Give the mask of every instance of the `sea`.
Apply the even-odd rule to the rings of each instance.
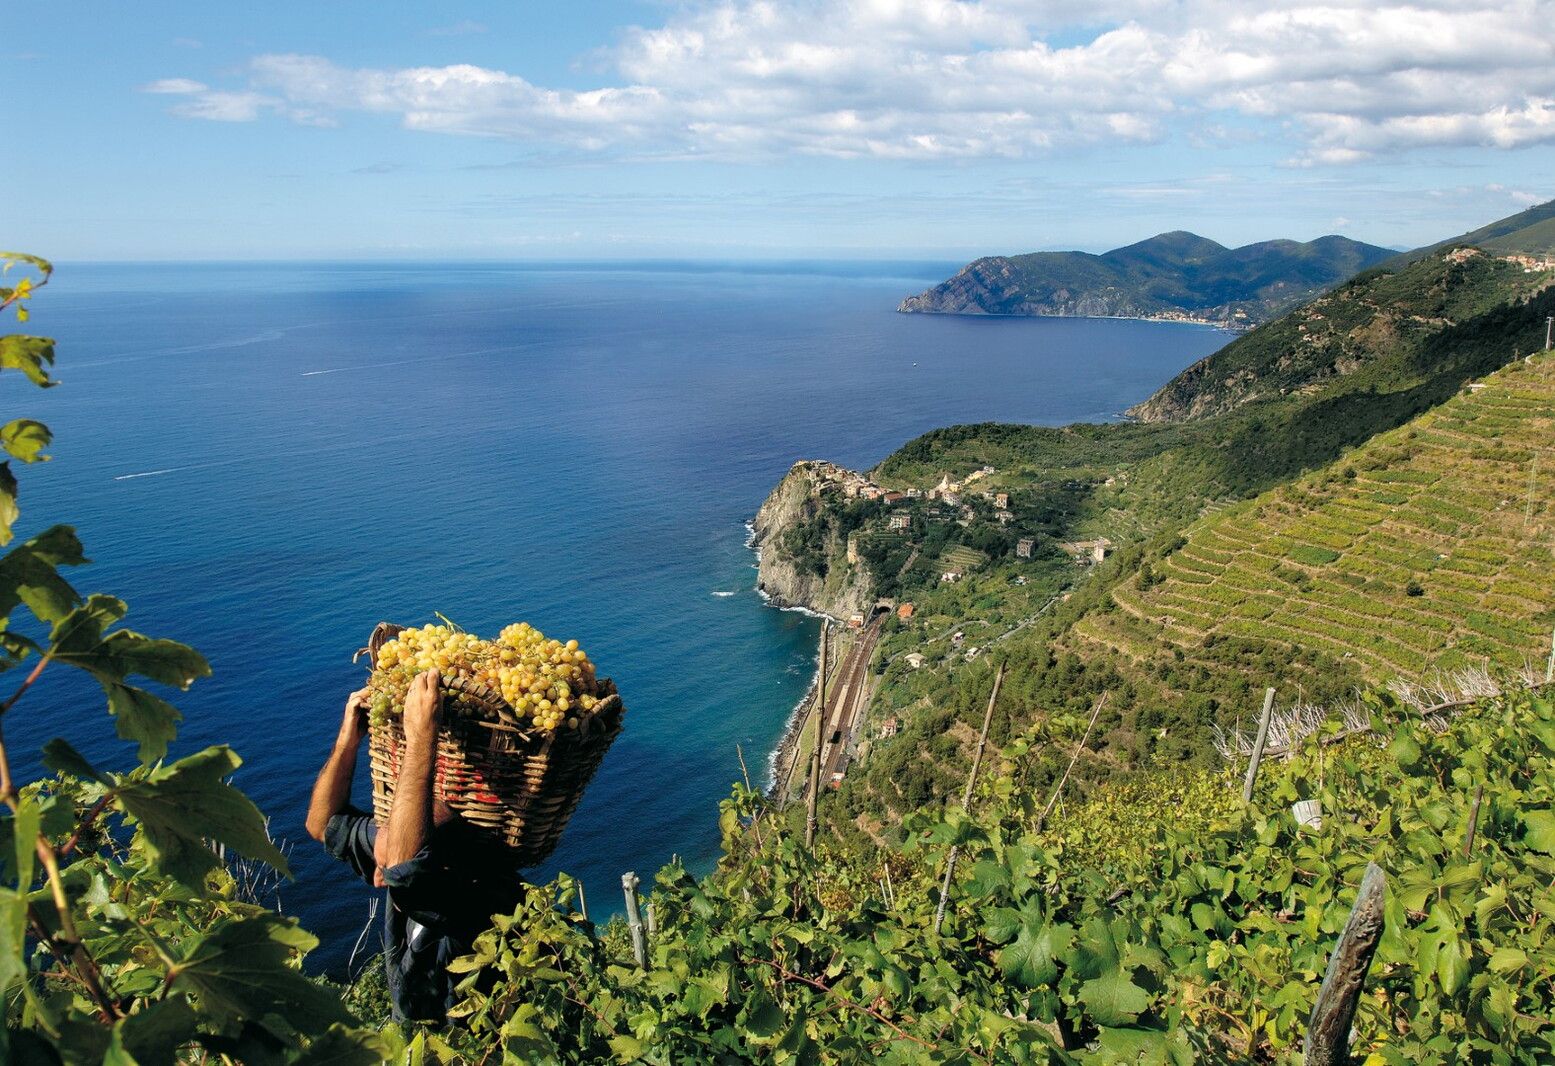
[[[186,717],[170,758],[229,743],[244,759],[235,782],[257,802],[289,853],[293,878],[278,887],[279,905],[321,938],[311,966],[334,973],[362,964],[371,891],[324,855],[302,828],[308,792],[364,667],[351,658],[380,619],[419,625],[440,613],[483,636],[525,619],[555,638],[577,638],[624,696],[627,723],[540,879],[564,870],[582,879],[595,917],[619,910],[623,872],[650,877],[674,856],[703,873],[718,857],[717,805],[741,776],[737,745],[757,785],[816,664],[817,620],[768,607],[757,592],[746,523],[793,461],[818,457],[865,469],[919,433],[947,424],[992,420],[1047,424],[1109,420],[1231,337],[1216,328],[1142,321],[900,315],[896,303],[955,271],[953,262],[612,263],[314,263],[65,264],[36,298],[30,331],[57,338],[59,387],[41,393],[13,379],[7,416],[41,418],[56,432],[51,461],[20,470],[23,537],[60,521],[77,527],[93,563],[70,574],[78,589],[126,598],[131,629],[191,643],[209,659],[214,673],[174,699]],[[84,679],[56,667],[5,718],[6,741],[24,781],[41,772],[36,752],[55,735],[110,769],[133,766],[134,748],[116,738],[101,695]],[[355,799],[371,804],[364,757]]]

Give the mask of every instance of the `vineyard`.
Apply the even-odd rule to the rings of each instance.
[[[1555,552],[1555,360],[1543,355],[1500,371],[1404,427],[1379,436],[1327,468],[1190,526],[1182,546],[1154,565],[1151,579],[1119,584],[1112,596],[1127,616],[1107,633],[1090,620],[1078,628],[1109,639],[1196,648],[1215,636],[1280,642],[1355,663],[1364,679],[1375,682],[1474,664],[1519,666],[1547,651],[1552,620],[1550,570]]]

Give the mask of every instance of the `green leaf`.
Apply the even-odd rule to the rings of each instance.
[[[762,990],[758,988],[752,994],[746,1006],[744,1028],[747,1035],[755,1042],[762,1043],[772,1040],[779,1034],[787,1020],[778,1004]]]
[[[198,1018],[185,996],[173,996],[149,1005],[115,1023],[105,1064],[114,1063],[136,1064],[140,1066],[172,1066],[177,1050],[194,1039],[198,1024]]]
[[[304,1035],[322,1035],[331,1024],[351,1022],[338,994],[308,978],[293,965],[294,957],[314,947],[318,941],[291,921],[269,912],[247,917],[232,916],[219,922],[208,934],[192,938],[173,972],[172,989],[194,996],[202,1015],[220,1026],[277,1015]]]
[[[101,681],[121,682],[131,676],[141,676],[160,683],[186,688],[198,677],[210,675],[210,669],[205,659],[192,649],[173,641],[149,638],[128,630],[118,630],[105,634],[107,627],[121,620],[128,609],[123,601],[111,596],[94,595],[55,624],[51,639],[51,654],[57,660],[90,672]]]
[[[55,738],[46,744],[42,750],[42,761],[47,768],[57,773],[62,773],[82,781],[92,781],[111,787],[115,782],[102,774],[83,756],[63,738]]]
[[[1146,990],[1136,984],[1119,969],[1113,969],[1096,978],[1083,982],[1078,997],[1084,1003],[1091,1018],[1096,1024],[1107,1027],[1126,1025],[1136,1019],[1149,1005],[1150,999]]]
[[[176,736],[178,722],[182,720],[182,714],[172,704],[142,689],[113,682],[102,682],[107,695],[109,713],[115,717],[117,734],[122,740],[139,742],[138,757],[141,763],[150,764],[158,761],[166,755],[168,745]]]
[[[8,990],[15,982],[26,981],[28,893],[32,886],[35,866],[36,842],[41,822],[41,812],[35,798],[23,797],[14,816],[10,819],[11,841],[14,847],[14,868],[17,886],[0,888],[0,990]]]
[[[268,837],[263,816],[246,796],[223,779],[236,770],[242,761],[226,746],[209,748],[151,773],[142,779],[121,781],[115,794],[118,805],[140,824],[138,838],[152,867],[186,884],[197,887],[204,875],[219,863],[207,841],[223,844],[244,856],[266,862],[283,873],[289,873],[285,859]]]
[[[291,1060],[292,1066],[374,1066],[389,1061],[393,1051],[391,1043],[378,1034],[335,1024],[323,1035],[315,1039],[306,1050]]]
[[[41,387],[51,387],[58,383],[49,377],[48,370],[55,361],[54,341],[50,339],[23,335],[0,336],[0,369],[18,369],[30,380]]]
[[[1547,855],[1555,855],[1555,811],[1547,810],[1536,810],[1523,813],[1524,835],[1523,839],[1526,846]]]
[[[58,622],[81,603],[80,595],[58,574],[58,567],[82,565],[88,562],[82,551],[82,546],[74,530],[68,526],[56,525],[12,549],[0,558],[0,616],[9,616],[18,604],[24,604],[42,621],[53,624]]]
[[[1529,958],[1525,951],[1518,948],[1509,946],[1503,946],[1496,949],[1490,957],[1488,964],[1490,970],[1495,973],[1503,975],[1513,973],[1521,969],[1529,963]]]
[[[997,959],[1001,972],[1027,989],[1052,985],[1058,977],[1057,958],[1068,949],[1073,934],[1072,927],[1060,924],[1049,924],[1044,917],[1039,901],[1033,899],[1025,904],[1020,912],[1020,922],[1014,942],[1001,949]]]
[[[48,447],[52,440],[51,431],[43,423],[29,419],[16,419],[0,427],[0,446],[17,459],[29,463],[48,460],[49,456],[42,454],[42,449]]]
[[[0,463],[0,545],[8,544],[13,536],[13,528],[20,512],[16,501],[19,489],[18,483],[8,461]]]

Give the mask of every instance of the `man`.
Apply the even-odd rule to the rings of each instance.
[[[476,936],[491,924],[491,915],[512,913],[524,885],[506,850],[467,823],[432,792],[442,700],[439,674],[433,669],[417,676],[409,687],[403,718],[405,739],[389,822],[381,830],[370,816],[349,803],[359,748],[367,733],[367,689],[356,691],[348,698],[337,741],[314,786],[307,818],[308,833],[370,883],[387,889],[382,944],[395,1020],[441,1023],[458,998],[446,966],[458,956],[468,953]]]

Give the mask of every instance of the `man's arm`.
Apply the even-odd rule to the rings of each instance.
[[[414,858],[427,843],[432,823],[432,787],[441,705],[440,676],[435,669],[419,674],[411,684],[406,700],[404,719],[405,743],[389,821],[377,838],[376,855],[379,870],[383,871]]]
[[[318,776],[313,789],[306,821],[307,832],[316,840],[324,841],[330,818],[345,811],[349,805],[352,779],[354,775],[358,751],[367,731],[365,718],[368,692],[365,688],[352,693],[348,698],[342,722],[333,750]]]

